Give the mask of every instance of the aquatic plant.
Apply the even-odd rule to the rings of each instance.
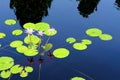
[[[73,80],[87,80],[81,77],[74,77],[70,79]]]

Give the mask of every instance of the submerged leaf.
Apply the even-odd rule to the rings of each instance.
[[[59,58],[66,58],[69,54],[69,50],[65,48],[59,48],[53,51],[53,53],[54,57]]]
[[[6,34],[1,32],[0,33],[0,39],[6,37]]]
[[[30,22],[26,23],[22,26],[26,29],[30,29],[28,28],[33,29],[35,28],[35,24]]]
[[[79,50],[83,50],[87,49],[87,46],[85,44],[81,43],[74,43],[73,46],[74,49]]]
[[[15,29],[17,30],[12,31],[12,34],[16,36],[18,36],[22,34],[23,32],[23,31],[19,29]]]
[[[45,51],[48,51],[54,46],[50,43],[49,43],[44,46],[42,46]]]
[[[16,24],[16,20],[12,19],[7,19],[7,21],[6,19],[4,23],[7,25],[11,25],[9,26],[14,25]]]
[[[25,67],[25,71],[28,72],[32,72],[33,70],[34,69],[30,66],[26,66],[28,67]]]
[[[87,80],[81,77],[74,77],[70,79],[73,80]]]
[[[14,65],[14,59],[10,57],[5,56],[1,56],[3,57],[0,57],[0,72],[2,70],[6,70],[10,68]]]
[[[112,36],[108,34],[103,34],[99,36],[100,39],[106,41],[112,40]]]
[[[72,37],[70,37],[66,39],[66,43],[67,42],[70,44],[76,42],[76,39]]]
[[[9,71],[2,71],[0,75],[2,78],[6,79],[10,77],[11,76],[11,72]]]
[[[88,39],[84,39],[80,40],[83,42],[80,43],[88,45],[92,44],[92,41]]]
[[[23,69],[23,67],[20,67],[19,63],[18,65],[14,65],[10,70],[11,73],[14,74],[20,73]]]
[[[19,40],[14,40],[16,41],[12,41],[10,44],[10,47],[15,48],[20,46],[24,43],[23,42]]]
[[[101,30],[97,28],[91,28],[87,30],[86,29],[86,34],[92,37],[97,37],[101,35],[102,34],[102,30]]]

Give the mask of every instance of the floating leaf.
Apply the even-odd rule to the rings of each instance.
[[[100,39],[106,41],[112,40],[112,36],[108,34],[103,34],[99,36]]]
[[[23,70],[20,74],[20,78],[21,76],[23,78],[28,76],[28,72],[27,72]]]
[[[34,69],[30,66],[26,66],[28,67],[25,67],[25,71],[28,72],[32,72],[33,70]]]
[[[81,77],[74,77],[70,79],[73,80],[87,80]]]
[[[11,72],[9,71],[2,71],[0,75],[2,78],[6,79],[10,77],[11,76]]]
[[[20,73],[23,69],[23,67],[20,67],[19,63],[18,65],[14,65],[10,70],[11,73],[14,74]]]
[[[36,44],[40,42],[41,42],[41,40],[38,36],[32,35],[28,36],[27,35],[24,39],[24,42],[27,44]]]
[[[12,19],[7,19],[6,21],[5,19],[5,24],[7,25],[11,25],[9,26],[14,25],[16,24],[16,20]]]
[[[44,22],[38,22],[40,23],[36,23],[35,26],[35,30],[41,31],[45,31],[49,29],[50,27],[50,25],[48,23]]]
[[[22,53],[23,53],[27,50],[29,49],[25,46],[20,46],[16,48],[17,52]]]
[[[15,29],[17,30],[12,31],[12,34],[16,36],[18,36],[22,34],[23,32],[23,31],[19,29]]]
[[[49,31],[49,29],[47,30],[43,33],[47,36],[53,36],[57,34],[57,30],[53,29],[52,31]]]
[[[10,57],[5,56],[1,56],[3,57],[0,57],[0,70],[6,70],[10,68],[14,65],[14,59]]]
[[[12,41],[10,44],[11,47],[14,48],[21,46],[23,43],[23,42],[19,40],[14,40],[16,41]]]
[[[1,32],[0,33],[0,39],[6,37],[6,34]]]
[[[45,51],[48,51],[54,46],[50,43],[49,43],[44,46],[42,46]]]
[[[69,50],[65,48],[59,48],[53,51],[53,55],[57,58],[64,58],[68,56],[69,54]]]
[[[70,37],[66,39],[66,43],[67,42],[70,44],[76,42],[76,39],[72,37]]]
[[[85,44],[81,43],[74,43],[73,46],[74,49],[79,50],[83,50],[87,49],[87,46]]]
[[[102,33],[102,31],[100,29],[96,28],[91,28],[87,30],[86,29],[86,34],[92,37],[97,37],[101,35]]]
[[[38,50],[30,49],[29,49],[25,51],[24,54],[26,56],[36,56],[38,54]]]
[[[92,44],[92,41],[88,39],[84,39],[80,40],[83,42],[80,43],[88,45]]]
[[[35,24],[30,22],[26,23],[22,26],[26,29],[29,29],[27,28],[34,29],[35,28]]]

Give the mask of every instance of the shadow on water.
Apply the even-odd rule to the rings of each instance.
[[[115,3],[117,9],[120,10],[120,0],[116,0]]]
[[[80,15],[81,15],[86,18],[88,18],[90,14],[94,12],[95,9],[97,12],[97,6],[100,0],[80,0],[79,3],[78,7],[77,7],[79,11]],[[79,0],[77,0],[77,1],[78,1]]]
[[[35,23],[42,21],[42,18],[46,16],[48,16],[48,10],[51,6],[52,0],[10,0],[10,8],[13,9],[17,18],[17,20],[19,20],[21,27],[24,23],[28,22],[32,22]]]

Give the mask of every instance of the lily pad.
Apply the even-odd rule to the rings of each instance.
[[[0,57],[0,72],[2,70],[6,70],[10,68],[14,65],[14,59],[10,57],[5,56],[1,56],[3,57]]]
[[[88,39],[84,39],[80,40],[83,42],[80,43],[88,45],[92,44],[92,41]]]
[[[15,29],[17,30],[12,31],[12,34],[16,36],[18,36],[22,34],[23,32],[23,31],[19,29]]]
[[[25,71],[28,72],[33,72],[33,68],[31,66],[27,66],[26,68],[25,66]]]
[[[42,46],[45,51],[48,51],[54,46],[50,43],[49,43],[44,46]]]
[[[106,41],[112,40],[112,36],[108,34],[103,34],[99,36],[100,39]]]
[[[70,53],[68,49],[64,48],[59,48],[53,51],[53,53],[54,57],[59,58],[66,58],[69,54]]]
[[[87,46],[85,44],[81,43],[74,43],[73,46],[74,49],[79,50],[83,50],[87,49]]]
[[[9,71],[2,71],[0,75],[2,78],[6,79],[10,77],[11,76],[11,72]]]
[[[0,33],[0,39],[6,37],[6,34],[1,32]]]
[[[32,35],[28,36],[27,35],[24,39],[24,42],[27,44],[36,44],[40,42],[41,42],[41,40],[38,36]]]
[[[28,72],[27,72],[23,70],[20,74],[20,78],[21,76],[23,78],[28,76]]]
[[[36,56],[38,54],[38,50],[30,49],[29,49],[25,51],[24,54],[26,56]]]
[[[35,26],[35,30],[41,31],[45,31],[49,29],[50,27],[50,25],[48,23],[44,22],[38,22],[40,23],[36,23]]]
[[[10,47],[15,48],[20,46],[24,43],[23,42],[19,40],[14,40],[16,41],[12,41],[10,44]]]
[[[22,53],[23,53],[27,50],[29,49],[25,46],[20,46],[16,48],[17,52]]]
[[[70,44],[74,43],[75,41],[76,43],[76,39],[72,37],[70,37],[66,39],[66,43],[67,42]]]
[[[7,19],[6,21],[5,19],[5,24],[11,26],[11,25],[15,25],[16,24],[16,20],[12,19]]]
[[[74,77],[70,79],[73,80],[87,80],[81,77]]]
[[[57,30],[53,29],[51,32],[50,29],[47,30],[43,33],[47,36],[53,36],[57,34]]]
[[[86,29],[86,34],[92,37],[97,37],[101,35],[102,34],[102,30],[101,30],[97,28],[91,28],[87,30]]]
[[[14,74],[20,73],[23,69],[23,67],[20,67],[19,63],[18,65],[14,65],[10,70],[11,73]]]
[[[35,24],[30,22],[26,23],[22,26],[26,29],[30,29],[28,28],[33,29],[35,28]]]

